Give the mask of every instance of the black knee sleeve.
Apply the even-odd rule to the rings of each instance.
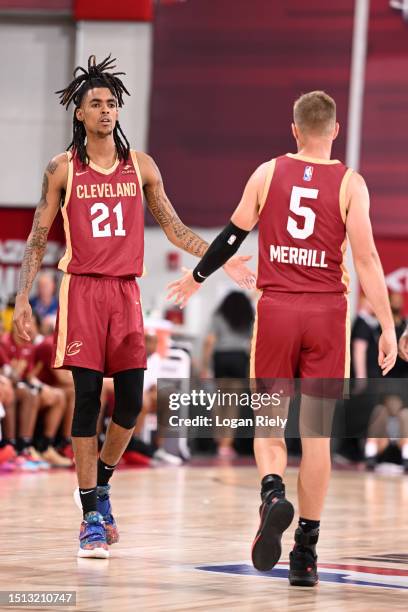
[[[116,424],[126,429],[131,429],[135,426],[137,418],[141,410],[143,401],[143,391],[144,369],[133,369],[120,372],[113,376],[114,381],[115,401],[115,405],[112,417],[112,421]]]
[[[100,398],[103,381],[103,373],[92,370],[83,368],[73,367],[72,371],[75,389],[75,405],[72,426],[72,437],[91,437],[96,435],[97,422],[100,410]]]

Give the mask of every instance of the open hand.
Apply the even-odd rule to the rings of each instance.
[[[253,256],[234,256],[225,263],[223,267],[225,271],[232,280],[237,283],[240,288],[250,290],[256,288],[256,277],[253,271],[248,268],[246,262],[250,260]]]
[[[168,287],[169,292],[167,296],[167,300],[174,298],[174,303],[179,305],[182,310],[192,295],[200,288],[201,284],[196,282],[193,277],[192,271],[185,268],[181,269],[186,273],[180,279],[169,284]]]

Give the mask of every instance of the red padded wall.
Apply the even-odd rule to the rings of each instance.
[[[354,0],[348,0],[239,0],[190,0],[186,2],[160,5],[155,16],[154,65],[150,127],[150,151],[162,170],[167,190],[181,216],[187,223],[202,226],[224,225],[239,199],[246,180],[258,164],[272,157],[296,148],[290,133],[291,111],[294,99],[303,92],[314,89],[325,89],[336,98],[342,131],[333,151],[336,157],[344,158],[350,69]]]
[[[371,7],[364,112],[361,171],[367,181],[371,194],[371,215],[376,236],[407,238],[408,234],[408,90],[407,84],[408,66],[408,24],[403,21],[401,12],[390,9],[388,0],[371,0]]]

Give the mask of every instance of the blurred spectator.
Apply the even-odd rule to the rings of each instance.
[[[397,340],[400,340],[407,326],[407,320],[403,317],[404,302],[404,298],[403,294],[395,292],[390,292],[390,303],[395,325]],[[394,367],[388,375],[389,377],[396,378],[408,378],[408,363],[399,357],[398,358]]]
[[[210,378],[211,372],[216,379],[233,379],[232,386],[235,392],[240,385],[237,379],[244,381],[249,375],[249,359],[254,313],[252,303],[244,293],[237,291],[232,291],[225,298],[212,316],[207,334],[204,341],[201,371],[201,378]],[[219,440],[218,452],[221,457],[234,456],[233,443],[233,437],[224,437]],[[223,383],[229,387],[227,380]],[[241,383],[244,391],[245,384]],[[229,391],[225,387],[223,391]]]
[[[43,319],[44,317],[51,316],[56,317],[58,306],[58,302],[56,292],[56,288],[55,279],[52,273],[47,272],[43,272],[38,276],[37,290],[37,294],[29,300],[32,310],[38,314]]]
[[[386,377],[395,379],[392,385],[392,394],[380,394],[376,405],[370,419],[365,450],[367,469],[374,469],[378,463],[402,463],[407,474],[408,472],[408,395],[406,387],[406,381],[400,383],[397,379],[406,379],[408,375],[408,363],[397,356],[396,364]],[[403,316],[404,299],[402,293],[390,292],[390,303],[393,316],[398,341],[404,332],[407,323]]]
[[[5,308],[1,313],[0,337],[6,332],[10,332],[12,328],[12,323],[15,304],[15,294],[9,297],[7,304]]]
[[[34,345],[20,340],[13,326],[12,332],[3,337],[2,344],[9,369],[9,375],[14,384],[16,399],[19,405],[18,410],[18,440],[16,440],[15,421],[10,426],[8,438],[21,454],[29,460],[44,464],[44,462],[56,467],[70,467],[72,464],[71,460],[61,456],[54,447],[55,438],[60,425],[66,411],[66,403],[64,393],[59,389],[43,383],[37,378],[34,366]],[[39,411],[44,411],[43,428],[34,446],[33,442],[34,432]]]
[[[44,334],[42,332],[42,320],[40,316],[34,310],[32,313],[32,332],[31,336],[33,345],[35,346],[43,342],[44,338]]]
[[[378,364],[378,343],[381,333],[381,329],[378,321],[375,316],[371,305],[365,297],[362,297],[358,313],[353,325],[351,335],[351,340],[352,378],[376,378],[381,376],[381,369]]]
[[[10,359],[10,352],[7,347],[8,336],[3,336],[3,341],[0,345],[0,371],[4,376],[2,383],[2,394],[4,402],[5,414],[3,424],[3,435],[1,443],[0,461],[3,465],[11,459],[16,460],[7,467],[32,470],[47,466],[39,457],[31,457],[30,453],[34,429],[38,411],[38,397],[27,385],[22,382],[20,373],[29,361],[20,358],[29,356],[22,353],[18,355],[14,352],[14,358]],[[16,450],[22,450],[27,449],[23,456],[16,459]],[[16,416],[16,407],[18,408]]]
[[[177,466],[183,463],[181,458],[168,452],[163,448],[161,439],[157,434],[157,380],[160,376],[162,358],[158,352],[158,337],[156,331],[147,329],[145,333],[145,342],[147,358],[147,367],[144,378],[143,403],[142,410],[138,417],[133,435],[125,452],[123,457],[125,462],[134,465],[154,465],[154,463],[159,462]],[[146,429],[153,434],[153,438],[149,444],[141,439],[142,432]]]
[[[378,464],[385,463],[389,463],[402,464],[405,472],[408,473],[408,409],[401,395],[396,388],[397,394],[384,396],[380,403],[376,405],[370,419],[368,431],[368,436],[365,447],[367,469],[371,470],[375,469]]]
[[[15,397],[13,387],[10,380],[4,373],[7,363],[7,358],[3,349],[0,345],[0,465],[15,458],[16,454],[14,446],[8,442],[8,437],[11,433],[15,440],[15,430],[12,429],[12,422],[15,421],[15,413],[14,409],[15,401]],[[4,419],[3,425],[6,429],[6,440],[4,440],[4,435],[1,420]]]
[[[359,309],[351,330],[351,378],[356,379],[353,383],[353,397],[345,405],[345,420],[353,432],[361,431],[364,437],[367,431],[367,425],[376,401],[363,393],[367,386],[367,378],[381,378],[381,370],[378,364],[378,342],[381,332],[379,323],[368,300],[362,295],[360,302]],[[351,437],[341,440],[335,454],[336,463],[343,463],[358,462],[364,459],[363,447],[361,438]]]
[[[61,439],[59,447],[63,455],[71,459],[73,457],[71,443],[71,431],[75,397],[74,385],[72,375],[70,371],[63,369],[55,369],[51,367],[53,347],[53,335],[47,335],[35,346],[34,353],[34,367],[31,374],[42,383],[51,387],[63,394],[65,408],[61,425]]]

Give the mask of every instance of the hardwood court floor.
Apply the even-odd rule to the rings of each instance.
[[[408,477],[388,477],[358,472],[334,472],[324,516],[319,552],[320,572],[325,577],[315,589],[289,587],[283,577],[292,541],[295,522],[285,535],[282,562],[270,575],[257,573],[250,568],[250,545],[258,524],[258,477],[254,467],[219,467],[192,467],[118,471],[113,478],[113,506],[121,531],[121,541],[112,547],[110,560],[77,559],[77,535],[81,515],[71,499],[76,476],[71,472],[0,476],[1,505],[0,522],[1,543],[0,566],[0,590],[76,590],[77,601],[76,612],[181,611],[197,610],[282,611],[321,611],[374,612],[408,609],[408,531],[407,527]],[[296,471],[290,468],[287,479],[288,496],[293,499],[296,488]],[[350,577],[357,581],[392,584],[394,588],[350,584]]]

